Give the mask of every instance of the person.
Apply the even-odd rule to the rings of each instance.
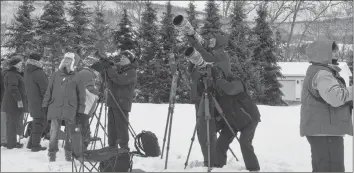
[[[221,131],[216,144],[216,167],[223,167],[226,163],[229,146],[235,137],[233,131],[236,133],[241,132],[239,140],[241,152],[245,163],[246,169],[251,172],[257,172],[260,170],[260,166],[252,144],[256,129],[260,121],[260,113],[256,104],[252,100],[248,93],[245,83],[238,77],[232,74],[227,77],[222,75],[221,70],[217,67],[212,67],[212,75],[214,79],[216,91],[215,94],[219,104],[225,115],[226,122],[216,110],[217,123],[216,127],[217,131]],[[227,125],[226,121],[230,124],[231,128]]]
[[[76,117],[84,114],[85,106],[85,95],[86,95],[84,86],[78,78],[76,70],[78,64],[81,58],[76,54],[71,52],[66,52],[62,60],[57,71],[53,73],[49,80],[48,86],[43,100],[42,107],[46,115],[48,120],[51,120],[50,139],[49,145],[48,152],[49,161],[52,162],[56,161],[56,154],[59,150],[58,145],[59,132],[63,120],[65,122],[66,134],[65,144],[64,148],[65,152],[65,161],[71,161],[72,153],[72,148],[75,148],[75,146],[80,145],[80,139],[71,137],[81,132],[75,132],[76,126]]]
[[[203,59],[207,62],[212,63],[221,69],[223,74],[227,76],[231,73],[230,59],[228,55],[225,51],[225,46],[227,46],[229,40],[224,36],[220,34],[209,34],[204,40],[204,45],[202,45],[195,40],[193,36],[187,36],[188,40],[190,46],[194,47],[200,54]],[[195,104],[196,112],[197,131],[197,135],[201,148],[204,159],[203,165],[208,167],[208,155],[207,136],[206,131],[207,125],[205,119],[205,117],[198,113],[202,93],[204,90],[204,85],[202,79],[202,74],[199,67],[194,64],[189,62],[188,70],[191,76],[191,86],[190,99],[192,104]],[[210,134],[210,156],[211,160],[210,162],[212,167],[216,166],[216,138],[217,140],[216,132],[216,128],[214,112],[214,104],[210,101],[210,113],[212,117],[209,122]],[[211,98],[208,99],[211,100]]]
[[[6,113],[6,124],[7,148],[9,149],[18,148],[22,148],[24,145],[17,142],[17,134],[24,133],[19,131],[22,129],[18,126],[23,123],[21,118],[26,111],[27,113],[27,100],[23,76],[21,74],[23,61],[22,57],[18,55],[14,55],[9,61],[9,69],[4,71],[4,94],[1,107],[1,111]]]
[[[134,55],[129,51],[127,50],[122,52],[119,56],[119,61],[118,66],[113,65],[113,62],[106,60],[101,63],[96,63],[91,67],[96,70],[101,72],[103,80],[107,82],[108,91],[107,95],[108,115],[108,143],[111,147],[120,145],[118,146],[123,150],[130,150],[129,145],[129,133],[128,129],[129,115],[130,110],[131,112],[132,103],[134,95],[134,89],[136,85],[137,81],[137,75],[136,70],[138,67],[138,63]],[[119,105],[115,102],[117,101]],[[117,107],[119,106],[121,110]]]
[[[311,64],[308,68],[306,74],[303,84],[303,89],[301,95],[300,131],[300,137],[306,137],[311,147],[312,167],[312,172],[345,172],[344,159],[344,141],[343,136],[348,135],[353,136],[352,109],[353,90],[352,86],[346,87],[346,83],[339,73],[341,69],[338,66],[338,46],[334,41],[326,40],[318,40],[309,44],[306,49],[306,53]]]
[[[5,146],[7,146],[6,127],[6,113],[2,111],[1,112],[1,146],[7,147]],[[0,69],[1,77],[1,95],[0,106],[1,104],[3,99],[4,91],[4,73],[5,69],[7,66],[7,61],[6,61],[1,58],[1,65]],[[0,109],[1,111],[1,107]]]
[[[43,70],[43,65],[40,61],[42,57],[37,53],[32,53],[26,62],[26,66],[24,76],[25,89],[29,92],[27,94],[28,102],[28,106],[30,115],[33,119],[30,137],[27,144],[27,148],[34,152],[42,151],[47,149],[46,147],[42,147],[40,143],[41,137],[44,130],[47,124],[46,117],[42,109],[42,105],[41,104],[43,100],[46,90],[48,84],[48,80],[47,76]]]
[[[87,66],[84,66],[77,74],[78,78],[79,78],[81,83],[84,85],[86,93],[85,110],[84,114],[86,115],[82,117],[77,117],[79,123],[82,129],[83,141],[85,148],[87,148],[89,144],[91,133],[90,128],[89,119],[93,114],[95,107],[100,100],[103,100],[103,93],[99,91],[96,87],[96,78],[100,77],[99,76],[99,72]]]

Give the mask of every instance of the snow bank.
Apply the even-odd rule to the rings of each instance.
[[[255,151],[259,160],[262,172],[311,172],[311,157],[309,144],[306,139],[299,136],[299,120],[300,106],[286,107],[281,107],[259,106],[262,115],[262,119],[256,132],[254,140]],[[141,169],[151,172],[171,171],[206,172],[206,168],[200,167],[183,169],[185,163],[195,124],[194,106],[187,104],[178,104],[175,109],[175,113],[173,119],[172,133],[168,165],[168,169],[164,170],[165,159],[155,158],[144,158],[134,157],[134,169]],[[32,153],[25,148],[21,149],[8,150],[5,148],[1,148],[1,172],[39,172],[43,171],[60,172],[71,172],[71,163],[64,161],[64,152],[60,142],[59,146],[60,150],[57,156],[57,162],[53,163],[49,163],[45,152]],[[149,130],[154,132],[159,139],[160,146],[162,147],[164,131],[168,108],[168,104],[133,104],[133,108],[130,116],[131,123],[135,131],[139,133],[143,130]],[[246,171],[243,163],[239,145],[235,139],[231,146],[240,161],[238,162],[228,152],[228,165],[221,169],[214,169],[213,172],[242,172]],[[345,139],[345,161],[346,171],[352,172],[353,162],[352,156],[353,152],[353,138],[347,136]],[[195,140],[189,161],[202,161],[203,159],[197,139]],[[130,142],[131,149],[134,149],[132,139]],[[48,147],[48,140],[42,143]],[[91,126],[93,131],[95,123]],[[25,144],[27,139],[24,139]]]

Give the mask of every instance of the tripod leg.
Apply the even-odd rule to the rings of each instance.
[[[163,143],[161,155],[161,160],[163,157],[164,151],[166,140],[167,131],[170,119],[170,109],[169,107],[168,114],[165,127],[165,131],[163,141]]]
[[[165,164],[165,169],[167,169],[167,165],[169,153],[170,146],[170,142],[172,129],[173,115],[174,111],[173,113],[173,107],[171,110],[170,119],[169,130],[168,134],[167,147],[166,157]]]
[[[210,143],[210,123],[209,125],[211,116],[210,114],[209,103],[208,94],[206,93],[205,92],[204,101],[205,99],[204,103],[205,107],[204,105],[205,111],[205,118],[207,130],[207,139],[208,155],[208,172],[211,172],[211,163],[210,159],[211,159],[210,155],[211,150]]]
[[[191,142],[188,153],[187,158],[186,160],[184,169],[186,169],[186,168],[188,165],[188,163],[191,151],[195,137],[197,129],[197,125],[196,123],[195,127],[192,138],[191,137]]]
[[[223,111],[222,110],[222,109],[215,98],[216,97],[212,97],[215,107],[224,120],[228,127],[232,133],[233,135],[238,141],[239,143],[239,140],[236,133],[235,132],[227,120]],[[237,161],[239,161],[238,159],[230,147],[229,148],[230,151]]]

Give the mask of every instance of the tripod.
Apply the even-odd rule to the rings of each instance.
[[[172,85],[171,83],[170,98],[169,103],[168,114],[166,122],[165,131],[163,141],[162,151],[161,155],[161,159],[163,158],[164,150],[166,142],[167,131],[168,133],[166,158],[165,163],[165,168],[163,169],[167,169],[168,157],[169,156],[170,142],[171,137],[172,125],[173,115],[174,111],[176,94],[177,84],[180,78],[180,73],[175,63],[174,55],[172,55],[171,57],[170,55],[170,60],[171,64],[170,64],[173,74]],[[187,160],[185,164],[185,170],[186,168],[191,150],[192,144],[191,145],[189,149]],[[210,119],[209,105],[209,100],[207,100],[208,104],[207,108],[205,105],[205,108],[209,114],[209,116],[205,117]],[[193,143],[197,129],[197,123],[192,138],[192,143]],[[238,162],[238,159],[229,146],[229,149],[233,155],[236,159]],[[205,87],[207,90],[206,81],[207,83],[207,78],[204,79]],[[219,107],[217,109],[222,111],[219,105],[218,104]],[[216,102],[215,98],[212,100]],[[234,132],[233,132],[235,136],[236,136]],[[208,99],[206,96],[205,98]],[[210,72],[210,67],[209,70]],[[204,92],[207,93],[209,92]],[[225,120],[227,123],[226,119]],[[204,97],[204,93],[203,96]]]
[[[239,140],[235,132],[227,120],[224,113],[221,108],[214,96],[210,93],[209,89],[211,84],[212,84],[211,70],[209,66],[206,66],[207,70],[206,69],[206,73],[203,77],[204,90],[199,105],[197,113],[197,116],[204,116],[200,114],[202,114],[202,109],[204,105],[204,114],[206,125],[207,134],[208,160],[208,172],[212,171],[211,170],[210,155],[210,121],[212,117],[211,118],[210,109],[210,102],[209,98],[211,98],[211,101],[214,103],[215,107],[225,122],[232,133],[234,137],[236,137],[239,142]],[[191,142],[185,164],[185,169],[186,169],[193,144],[197,130],[197,122],[191,140]],[[229,148],[229,149],[232,154],[236,159],[238,162],[238,159],[230,147]],[[221,119],[217,117],[216,120],[220,120]]]

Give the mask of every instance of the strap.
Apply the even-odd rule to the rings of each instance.
[[[139,134],[135,137],[135,141],[134,144],[137,151],[131,153],[133,153],[139,155],[142,157],[148,157],[140,151],[144,149],[143,148],[141,145],[141,139],[142,135],[146,132],[144,130],[143,132]]]

